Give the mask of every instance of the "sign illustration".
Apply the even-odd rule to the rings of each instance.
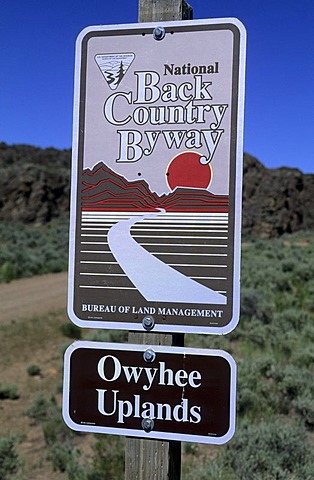
[[[80,34],[77,42],[72,184],[69,286],[69,315],[72,321],[80,326],[142,330],[142,321],[146,314],[155,317],[155,331],[175,331],[201,333],[227,333],[237,325],[239,314],[239,293],[243,100],[245,33],[241,23],[233,19],[218,19],[202,21],[166,22],[166,36],[158,42],[153,35],[154,24],[122,25],[118,27],[89,27]]]
[[[203,350],[178,347],[168,347],[155,346],[150,349],[145,345],[111,344],[92,342],[74,342],[65,353],[64,380],[63,413],[65,421],[70,428],[80,431],[134,436],[138,437],[218,444],[226,443],[233,436],[235,428],[235,415],[236,365],[229,353],[219,350]]]

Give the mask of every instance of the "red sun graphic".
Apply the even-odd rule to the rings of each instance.
[[[194,152],[184,152],[175,156],[169,163],[166,173],[166,179],[169,187],[172,191],[177,187],[193,188],[202,189],[207,189],[211,181],[212,175],[212,170],[209,164],[205,164],[201,163],[202,154]]]

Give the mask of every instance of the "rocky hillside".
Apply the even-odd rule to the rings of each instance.
[[[0,221],[20,221],[24,223],[37,223],[44,224],[57,217],[68,214],[69,208],[70,178],[70,168],[71,154],[70,150],[45,149],[24,145],[17,145],[9,146],[4,143],[0,143]],[[301,230],[314,230],[314,174],[304,174],[297,169],[284,168],[274,169],[266,169],[257,159],[245,153],[244,157],[243,204],[243,234],[252,236],[269,238],[279,236],[284,233],[291,233]]]
[[[17,145],[9,146],[4,143],[0,143],[0,221],[20,221],[24,223],[38,223],[43,224],[69,211],[70,172],[71,150],[58,150],[53,148],[43,149],[26,145]]]
[[[283,167],[276,169],[266,169],[256,158],[244,153],[243,182],[243,233],[254,236],[268,238],[277,237],[285,233],[291,233],[302,230],[314,230],[314,174],[303,174],[300,170]]]

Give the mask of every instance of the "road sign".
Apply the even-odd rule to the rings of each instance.
[[[80,34],[77,42],[73,150],[69,286],[69,316],[74,323],[85,327],[143,330],[142,321],[147,314],[153,317],[155,332],[229,333],[238,323],[239,310],[240,230],[245,31],[241,23],[234,19],[210,20],[90,27]]]
[[[193,349],[180,347],[172,347],[123,344],[114,344],[78,341],[66,350],[65,359],[63,410],[64,420],[70,428],[78,431],[114,434],[138,437],[217,444],[224,444],[232,437],[235,427],[235,403],[236,365],[231,356],[222,350]]]

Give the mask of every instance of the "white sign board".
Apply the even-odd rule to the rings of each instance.
[[[158,25],[166,32],[162,39],[156,37],[156,24],[141,24],[89,27],[82,32],[77,40],[73,152],[69,283],[69,316],[76,325],[98,328],[115,328],[141,330],[144,316],[148,314],[154,318],[154,331],[168,331],[225,334],[236,326],[239,316],[240,241],[242,174],[242,147],[244,84],[245,30],[237,19],[216,19],[165,23]]]

